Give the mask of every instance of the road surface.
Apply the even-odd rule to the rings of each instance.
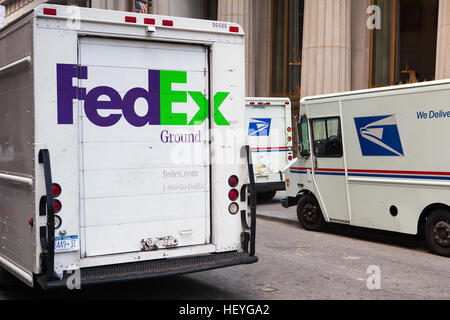
[[[207,299],[243,300],[264,299],[300,300],[307,299],[450,299],[450,259],[430,254],[424,247],[422,242],[414,237],[383,233],[341,226],[331,226],[327,232],[321,233],[308,232],[297,225],[293,219],[289,222],[286,216],[295,217],[295,207],[284,212],[277,200],[259,205],[258,210],[261,215],[272,216],[280,215],[285,217],[285,222],[267,220],[261,216],[257,221],[257,254],[260,260],[257,264],[215,270],[193,274],[144,281],[84,288],[74,291],[62,290],[46,292],[38,291],[22,286],[0,290],[0,299]]]

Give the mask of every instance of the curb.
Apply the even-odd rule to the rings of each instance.
[[[274,221],[284,223],[286,224],[299,226],[299,225],[298,221],[293,220],[284,218],[269,216],[257,214],[256,217],[268,221]]]

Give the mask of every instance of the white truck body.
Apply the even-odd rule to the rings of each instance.
[[[442,80],[423,83],[390,87],[304,98],[301,102],[301,119],[298,125],[301,156],[290,163],[285,172],[287,180],[287,198],[282,202],[285,207],[296,205],[303,196],[315,198],[325,221],[409,234],[427,233],[426,227],[434,211],[448,212],[450,204],[450,151],[447,147],[450,134],[450,80]],[[442,248],[440,254],[446,255],[450,249],[450,221],[442,213],[443,218],[436,222],[429,235],[437,241]]]
[[[293,159],[292,134],[291,105],[289,98],[275,98],[253,97],[246,97],[246,122],[248,142],[251,148],[256,186],[259,194],[267,194],[273,197],[277,191],[285,190],[284,173],[284,169],[289,162]]]
[[[230,190],[247,193],[248,171],[244,149],[245,137],[239,138],[234,132],[244,132],[245,66],[244,33],[240,26],[230,23],[50,5],[43,5],[0,31],[0,265],[33,287],[38,282],[44,287],[64,286],[69,272],[81,269],[81,285],[204,270],[231,265],[256,262],[255,251],[248,253],[248,243],[254,249],[247,225],[242,225],[240,211],[247,211],[246,197],[229,196]],[[51,195],[53,182],[62,189],[60,194]],[[238,179],[238,183],[229,184],[231,175]],[[108,270],[109,265],[119,265],[114,272]],[[61,212],[54,212],[61,205]],[[55,223],[53,240],[53,218]]]

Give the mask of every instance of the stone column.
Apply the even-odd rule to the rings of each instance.
[[[113,10],[126,11],[127,9],[127,1],[121,0],[92,0],[91,5],[92,8],[98,8],[102,9]]]
[[[169,0],[153,0],[152,2],[153,14],[164,15],[170,15],[170,11],[171,1]]]
[[[271,34],[272,30],[271,19],[271,4],[272,0],[257,0],[254,4],[254,13],[253,18],[254,22],[253,26],[254,34],[254,64],[255,68],[254,75],[255,96],[260,97],[268,97],[270,93],[270,69],[271,61],[270,63],[271,51]]]
[[[207,0],[152,0],[152,13],[154,14],[172,16],[194,18],[199,19],[203,19],[205,14],[204,9]]]
[[[370,42],[371,36],[370,37],[371,30],[367,27],[367,23],[369,16],[367,9],[371,4],[371,0],[353,0],[351,4],[351,35],[352,39],[351,46],[351,90],[360,90],[369,88],[370,78]]]
[[[305,0],[304,21],[303,56],[301,86],[301,93],[302,97],[321,94],[332,93],[351,90],[351,4],[350,0]]]
[[[436,70],[436,79],[445,79],[450,78],[450,0],[439,0],[438,34],[437,45]]]
[[[218,20],[232,22],[240,24],[244,29],[246,36],[246,88],[246,96],[254,96],[255,94],[254,60],[254,44],[253,37],[254,33],[253,26],[253,12],[254,0],[218,0]]]

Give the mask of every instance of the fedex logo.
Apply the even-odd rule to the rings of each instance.
[[[149,125],[201,125],[209,116],[209,99],[205,98],[202,92],[172,91],[172,83],[187,83],[187,72],[181,71],[148,70],[148,86],[144,88],[132,88],[122,97],[116,89],[105,86],[98,86],[87,92],[86,88],[82,88],[73,85],[73,79],[88,79],[88,67],[71,64],[57,64],[57,102],[58,124],[73,124],[73,100],[83,100],[85,113],[88,119],[97,126],[108,127],[115,125],[124,117],[129,124],[136,127],[141,127]],[[220,111],[219,108],[229,95],[229,92],[217,92],[214,97],[214,122],[220,126],[229,126],[230,124]],[[200,109],[188,123],[187,113],[172,113],[172,103],[187,103],[188,94]],[[135,110],[135,104],[138,99],[145,99],[148,105],[148,112],[144,115],[138,115]],[[113,113],[106,116],[100,115],[99,110],[121,110],[121,114]],[[104,96],[108,99],[100,99]]]

